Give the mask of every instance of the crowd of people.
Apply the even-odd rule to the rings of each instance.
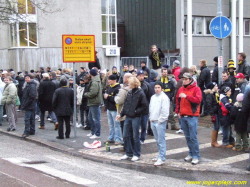
[[[123,145],[122,151],[126,153],[121,159],[139,160],[141,155],[141,146],[145,141],[147,133],[155,138],[159,152],[159,156],[153,159],[154,165],[159,166],[165,163],[166,155],[166,147],[165,132],[168,127],[178,133],[184,133],[189,151],[184,160],[195,165],[200,162],[199,144],[197,135],[198,117],[211,116],[211,121],[214,125],[211,135],[211,146],[231,149],[235,151],[249,152],[248,135],[250,128],[250,91],[249,76],[250,72],[245,53],[239,53],[237,69],[233,60],[229,60],[221,75],[218,72],[218,56],[213,59],[215,65],[212,75],[206,60],[200,60],[199,64],[200,70],[194,65],[190,67],[181,67],[180,61],[175,60],[172,67],[162,64],[161,60],[165,54],[153,44],[149,57],[152,63],[152,69],[148,68],[146,62],[142,61],[141,66],[137,71],[133,65],[124,64],[120,73],[115,65],[111,70],[101,69],[98,57],[95,63],[89,63],[89,69],[81,66],[79,75],[68,68],[52,71],[49,66],[45,70],[42,66],[38,72],[33,70],[15,73],[13,69],[0,70],[0,126],[3,116],[7,117],[9,125],[7,131],[15,131],[17,119],[16,111],[25,110],[25,127],[23,137],[35,135],[35,119],[40,122],[39,129],[45,129],[45,112],[48,111],[48,119],[53,122],[58,133],[57,139],[70,138],[70,126],[73,120],[74,104],[74,85],[73,74],[75,74],[77,108],[76,127],[91,131],[88,135],[90,139],[98,139],[101,135],[101,106],[107,112],[109,128],[109,135],[106,142]],[[222,146],[217,140],[220,129],[223,135]],[[65,122],[67,131],[62,130]],[[236,132],[236,139],[233,135],[233,128]],[[219,84],[219,76],[223,78]]]

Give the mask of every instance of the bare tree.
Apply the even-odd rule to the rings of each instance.
[[[49,14],[62,11],[61,9],[57,8],[56,9],[56,4],[54,0],[27,0],[27,4],[26,5],[26,0],[0,0],[0,23],[8,23],[27,20],[26,19],[30,13],[31,14],[35,14],[36,10],[43,14]]]

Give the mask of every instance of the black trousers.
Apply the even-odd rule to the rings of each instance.
[[[71,129],[70,128],[70,116],[57,116],[57,120],[59,124],[58,133],[58,134],[60,138],[64,138],[64,121],[66,126],[66,130],[65,134],[66,138],[69,138]]]

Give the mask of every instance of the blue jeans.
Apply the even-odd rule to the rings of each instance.
[[[165,134],[167,122],[166,120],[164,123],[160,124],[157,122],[151,122],[151,128],[153,132],[155,139],[157,143],[157,145],[159,152],[158,158],[162,160],[163,161],[165,161],[166,157],[166,145]]]
[[[33,133],[34,135],[35,131],[35,110],[31,111],[25,111],[25,117],[24,119],[25,123],[25,127],[24,134],[30,135],[28,134]]]
[[[96,136],[100,136],[101,130],[100,117],[101,111],[99,105],[95,106],[90,106],[89,109],[89,116],[88,114],[89,121],[91,128],[91,134],[93,135],[95,134]]]
[[[45,111],[40,111],[40,120],[41,118],[40,126],[44,126],[45,122],[44,121],[45,115]],[[51,118],[54,124],[55,123],[57,122],[57,118],[54,112],[52,111],[48,111],[48,113]]]
[[[0,125],[2,123],[3,113],[3,106],[5,105],[0,105]]]
[[[80,110],[80,114],[81,122],[82,126],[84,126],[84,124],[88,126],[89,128],[89,123],[88,116],[89,110]],[[84,117],[86,119],[84,122]]]
[[[146,133],[148,119],[148,115],[142,115],[141,118],[141,122],[140,120],[141,124],[140,122],[141,128],[141,134],[140,139],[143,143],[145,141]]]
[[[219,131],[220,127],[220,123],[219,116],[218,114],[215,114],[216,120],[214,123],[214,130]]]
[[[40,115],[40,109],[39,102],[36,102],[36,115]]]
[[[124,124],[124,136],[123,134],[124,146],[126,151],[126,155],[130,157],[135,156],[140,157],[141,151],[141,146],[139,136],[140,121],[140,117],[130,118],[132,117],[126,117]]]
[[[187,145],[189,149],[189,155],[193,157],[194,158],[200,159],[199,148],[199,144],[197,136],[197,135],[198,117],[192,116],[194,117],[181,117],[181,127],[184,132],[185,137],[186,139]]]
[[[107,110],[108,119],[109,129],[109,135],[108,140],[114,141],[114,140],[118,142],[122,143],[122,135],[120,122],[116,121],[116,119],[117,111],[113,111]]]
[[[222,126],[223,136],[222,145],[225,145],[223,146],[235,143],[235,139],[234,139],[232,131],[232,126],[230,125],[226,125],[228,126]]]

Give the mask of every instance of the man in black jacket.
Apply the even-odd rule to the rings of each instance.
[[[208,114],[205,95],[204,91],[206,87],[206,85],[208,85],[211,81],[211,76],[209,68],[207,66],[207,61],[205,60],[200,60],[200,64],[199,64],[201,72],[200,74],[199,81],[199,86],[202,92],[202,104],[201,106],[202,110],[202,114],[199,116],[203,117],[207,115],[208,115]]]
[[[95,50],[96,56],[96,61],[94,62],[89,62],[88,67],[90,71],[93,67],[95,67],[99,69],[101,69],[100,62],[99,63],[99,58],[97,57],[98,55],[97,56],[98,52],[96,51]]]
[[[151,48],[152,53],[149,56],[150,60],[151,58],[152,64],[153,69],[152,67],[152,69],[156,70],[158,74],[158,78],[160,77],[161,73],[161,58],[165,58],[165,56],[163,52],[162,52],[160,48],[156,48],[158,47],[156,45],[152,45]]]
[[[70,116],[71,116],[73,112],[74,100],[74,94],[73,90],[67,87],[67,81],[66,79],[62,79],[60,82],[61,88],[57,89],[54,94],[53,97],[52,103],[54,111],[56,114],[58,121],[59,124],[58,135],[60,135],[55,138],[60,139],[64,139],[63,124],[65,120],[66,127],[66,131],[65,134],[66,138],[69,138],[70,136]]]
[[[137,79],[140,81],[142,90],[143,90],[145,95],[147,99],[147,103],[149,107],[150,100],[153,94],[153,90],[151,86],[148,82],[143,79],[145,79],[145,75],[143,70],[141,70],[137,72]],[[141,117],[141,135],[140,140],[141,144],[143,144],[145,140],[146,134],[146,132],[149,114],[149,108],[146,108],[148,109],[144,111],[142,116]]]
[[[145,61],[141,61],[141,69],[145,72],[147,72],[147,78],[145,75],[145,79],[146,77],[149,83],[150,75],[150,69],[146,66],[146,62]]]
[[[219,84],[218,88],[220,89],[225,86],[229,87],[231,90],[232,92],[232,96],[233,94],[235,84],[234,86],[233,84],[229,78],[228,72],[227,71],[223,71],[222,74],[222,82],[223,83]]]
[[[86,75],[89,73],[87,72],[85,67],[81,67],[80,70],[80,74],[78,76],[77,82],[78,86],[80,83],[80,79],[84,79],[85,75]]]
[[[218,56],[214,57],[213,61],[214,61],[215,66],[213,70],[212,77],[212,82],[216,82],[217,86],[218,84],[218,57],[216,57]]]
[[[250,72],[249,70],[250,66],[248,62],[246,60],[246,54],[244,53],[238,53],[238,58],[239,62],[238,63],[238,67],[236,71],[237,73],[241,73],[244,74],[245,78],[248,80],[249,80],[249,76]]]
[[[139,135],[140,123],[140,119],[143,114],[144,110],[148,110],[148,104],[147,99],[142,89],[140,87],[139,89],[140,83],[138,79],[134,77],[130,77],[128,83],[129,81],[129,86],[132,90],[129,91],[126,98],[123,108],[120,114],[121,115],[117,115],[117,120],[126,115],[126,118],[124,124],[124,134],[123,134],[125,150],[126,150],[126,154],[122,157],[121,156],[121,160],[125,160],[133,156],[132,160],[130,161],[135,161],[139,160],[141,153],[141,147]]]
[[[33,79],[32,81],[32,76],[28,74],[28,75],[25,76],[25,80],[27,83],[23,91],[23,98],[22,110],[25,110],[25,119],[24,117],[25,124],[25,128],[24,132],[22,136],[24,138],[28,137],[30,135],[34,135],[35,133],[35,117],[36,99],[36,84]]]
[[[104,99],[106,99],[106,105],[108,118],[109,130],[109,136],[107,141],[111,143],[114,143],[114,141],[117,145],[122,143],[122,135],[120,122],[116,121],[117,111],[116,104],[114,99],[115,97],[118,93],[120,88],[120,84],[118,83],[117,82],[117,77],[114,75],[110,75],[108,78],[108,80],[109,86],[106,94],[104,94]]]

